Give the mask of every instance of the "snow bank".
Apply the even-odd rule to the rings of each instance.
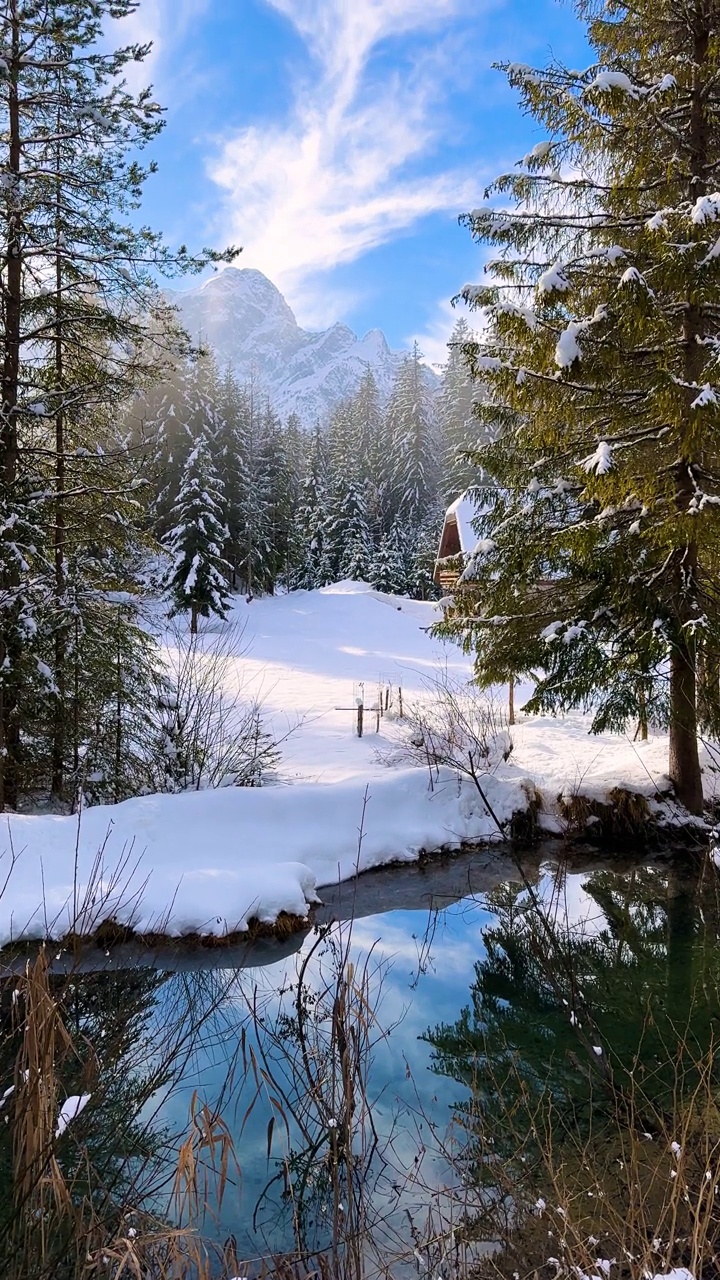
[[[65,816],[10,816],[0,876],[8,875],[11,843],[16,861],[0,903],[0,943],[19,937],[62,937],[72,929],[86,934],[110,917],[141,932],[225,934],[245,929],[250,918],[271,922],[283,911],[305,916],[308,904],[318,900],[314,889],[391,861],[415,860],[421,851],[499,838],[497,828],[472,784],[459,785],[453,773],[445,771],[430,792],[425,769],[389,770],[369,783],[309,784],[259,789],[233,789],[147,797],[85,810],[80,822]],[[505,780],[488,777],[486,795],[500,822],[527,805],[521,779]]]
[[[427,683],[441,674],[460,681],[470,676],[470,660],[456,648],[428,635],[437,606],[375,592],[365,584],[344,582],[325,589],[235,604],[228,633],[238,646],[225,675],[230,689],[262,701],[266,724],[283,743],[280,786],[151,796],[85,811],[81,819],[45,815],[6,815],[0,833],[0,944],[19,937],[63,937],[72,927],[87,933],[110,917],[141,931],[224,933],[245,929],[251,917],[270,922],[282,911],[304,916],[318,888],[385,862],[415,860],[421,852],[498,839],[497,827],[473,786],[445,770],[431,791],[426,768],[388,768],[389,748],[397,748],[398,721],[386,717],[376,735],[373,715],[364,738],[356,737],[356,697],[362,689],[367,706],[373,706],[379,685],[402,687],[406,706],[428,694]],[[589,718],[577,715],[560,720],[522,717],[512,731],[514,749],[509,761],[482,779],[489,803],[501,824],[527,806],[528,787],[536,785],[544,798],[546,829],[557,830],[558,799],[580,794],[604,802],[615,786],[642,793],[655,805],[656,792],[666,790],[667,739],[662,735],[638,744],[621,735],[591,736]],[[712,797],[718,776],[706,760],[706,793]],[[205,632],[211,641],[225,624],[214,623]],[[516,706],[530,694],[527,686],[516,689]],[[496,703],[508,695],[504,688],[495,692]]]

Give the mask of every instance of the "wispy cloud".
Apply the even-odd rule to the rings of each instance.
[[[461,313],[446,299],[442,299],[437,305],[436,314],[421,332],[414,333],[407,339],[407,345],[417,342],[425,362],[436,369],[448,362],[448,344],[455,324]]]
[[[126,70],[126,77],[133,88],[138,89],[151,82],[160,85],[165,97],[174,80],[170,72],[172,54],[181,43],[192,23],[208,9],[210,0],[144,0],[134,13],[114,24],[111,33],[113,44],[152,44],[150,54],[143,62],[130,65]]]
[[[481,178],[441,168],[433,156],[441,125],[439,110],[451,68],[443,65],[442,28],[462,9],[459,0],[325,0],[267,0],[297,29],[313,61],[312,77],[305,74],[295,84],[292,110],[285,119],[246,127],[225,138],[209,166],[210,176],[224,194],[218,221],[220,238],[244,245],[243,264],[264,270],[282,287],[299,310],[317,298],[317,278],[335,266],[352,262],[434,211],[461,208],[476,197]],[[399,36],[420,36],[437,31],[437,38],[419,45],[411,70],[373,77],[372,59],[385,43]]]

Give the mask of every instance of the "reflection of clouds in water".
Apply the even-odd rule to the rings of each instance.
[[[552,924],[563,931],[593,936],[600,934],[607,925],[606,917],[596,901],[583,887],[592,876],[586,873],[569,873],[560,868],[546,868],[538,887],[538,896]]]
[[[431,1070],[431,1047],[421,1038],[439,1023],[454,1022],[468,1001],[476,963],[485,955],[484,930],[495,921],[482,896],[456,902],[435,914],[416,910],[394,911],[335,926],[333,933],[359,973],[367,961],[377,1022],[368,1092],[378,1133],[388,1142],[389,1170],[384,1189],[386,1211],[392,1219],[408,1201],[419,1205],[445,1182],[449,1171],[434,1142],[444,1139],[453,1103],[465,1095],[465,1087]],[[164,1116],[179,1125],[186,1120],[190,1093],[195,1087],[210,1104],[223,1095],[228,1065],[238,1048],[244,1026],[250,1039],[254,1036],[249,1012],[255,991],[266,1023],[271,1026],[283,1008],[282,992],[297,982],[298,971],[318,936],[310,934],[297,954],[259,969],[238,971],[229,984],[219,1023],[223,1031],[198,1047],[183,1085],[163,1108]],[[599,934],[606,920],[585,886],[589,876],[546,867],[535,890],[539,902],[558,929]],[[249,1119],[238,1144],[244,1184],[241,1201],[231,1199],[222,1211],[223,1228],[247,1237],[249,1217],[259,1191],[268,1176],[266,1141],[269,1106],[264,1099]],[[255,1082],[239,1073],[234,1089],[224,1102],[223,1115],[237,1136]],[[304,976],[309,991],[317,993],[334,981],[336,959],[318,950],[307,964]],[[393,1177],[405,1187],[399,1199],[392,1190]],[[269,1228],[277,1232],[279,1216],[268,1215]],[[419,1166],[415,1162],[420,1148],[425,1150]]]

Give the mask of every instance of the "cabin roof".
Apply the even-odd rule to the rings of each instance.
[[[478,535],[473,527],[473,522],[486,508],[467,492],[458,497],[447,509],[445,517],[445,523],[452,519],[456,523],[461,552],[465,554],[471,554],[478,541]]]

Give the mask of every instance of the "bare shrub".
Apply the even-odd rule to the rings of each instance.
[[[158,687],[158,730],[148,763],[148,791],[176,792],[229,786],[256,787],[271,779],[280,757],[278,746],[263,724],[261,703],[255,698],[245,696],[241,684],[236,684],[236,662],[243,653],[243,626],[232,625],[217,632],[203,632],[197,637],[175,624],[166,645],[165,664]]]
[[[448,766],[471,778],[493,771],[503,761],[508,760],[513,748],[507,718],[490,692],[481,692],[473,682],[455,679],[445,669],[438,676],[425,682],[423,691],[419,697],[407,703],[407,716],[404,736],[395,756],[426,766],[433,777],[441,766]]]
[[[474,683],[455,679],[444,669],[438,676],[426,682],[420,696],[407,702],[407,717],[403,724],[403,735],[385,757],[386,763],[413,763],[427,768],[431,791],[438,780],[441,768],[448,767],[460,777],[469,780],[478,792],[485,808],[502,834],[505,828],[497,817],[488,799],[483,779],[511,756],[513,748],[507,718],[490,692],[481,692]]]

